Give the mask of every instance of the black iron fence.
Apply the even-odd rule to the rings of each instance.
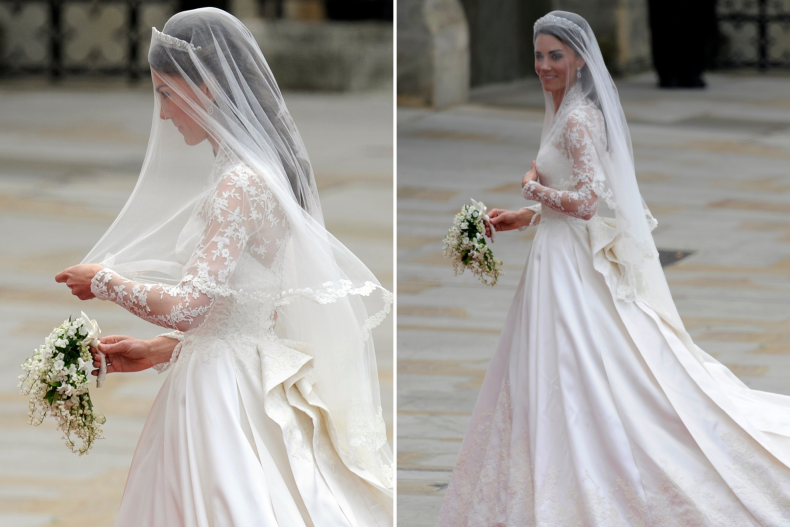
[[[177,0],[0,0],[0,75],[7,77],[35,73],[58,78],[66,74],[121,75],[136,79],[148,72],[147,55],[152,25],[161,28],[164,23],[179,7]]]
[[[755,67],[764,71],[770,68],[790,68],[790,0],[718,0],[717,5],[717,19],[720,41],[719,52],[715,60],[715,66],[722,68]]]

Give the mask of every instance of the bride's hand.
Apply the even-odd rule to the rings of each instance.
[[[160,337],[150,340],[143,340],[121,335],[113,335],[100,338],[99,350],[106,355],[107,373],[124,372],[135,372],[142,371],[160,363],[169,361],[172,355],[173,350],[178,343],[177,340],[166,337]],[[96,350],[92,347],[93,365],[97,369],[92,372],[94,376],[98,375],[98,370],[100,363],[100,359]]]
[[[539,177],[536,166],[536,162],[533,160],[530,171],[525,174],[522,180],[522,188],[530,181],[539,182]]]
[[[490,222],[498,232],[516,229],[520,227],[519,216],[517,212],[501,209],[493,209],[488,215],[490,219]],[[486,226],[486,235],[490,237],[490,229],[487,223]]]
[[[105,267],[99,264],[78,264],[62,271],[55,276],[55,281],[59,283],[65,283],[70,288],[72,293],[82,300],[86,300],[94,298],[91,288],[91,281],[96,274]]]

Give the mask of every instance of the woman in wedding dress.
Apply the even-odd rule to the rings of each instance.
[[[531,252],[482,388],[441,509],[439,527],[610,526],[681,527],[790,526],[790,397],[750,390],[725,367],[692,343],[675,309],[650,232],[656,225],[638,191],[627,124],[615,88],[588,23],[578,15],[556,10],[535,23],[535,64],[545,93],[546,115],[537,159],[523,180],[523,197],[540,203],[522,211],[492,210],[490,222],[500,231],[538,224]]]
[[[153,36],[149,55],[155,92],[155,110],[148,150],[138,183],[120,215],[82,263],[57,275],[78,297],[113,301],[144,320],[172,330],[147,349],[134,339],[125,339],[126,352],[107,355],[119,363],[109,371],[139,369],[157,363],[169,373],[151,409],[134,456],[116,525],[156,527],[337,526],[392,526],[392,461],[379,400],[376,362],[370,332],[387,315],[393,298],[358,259],[325,229],[313,174],[304,146],[265,60],[249,31],[235,17],[214,8],[177,13]],[[120,364],[123,359],[136,360],[139,367]]]

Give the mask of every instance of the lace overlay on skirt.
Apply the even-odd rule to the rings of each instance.
[[[775,471],[764,472],[750,461],[755,447],[745,440],[726,433],[721,437],[729,446],[728,453],[741,480],[738,485],[755,507],[755,522],[745,524],[737,498],[733,493],[722,499],[720,490],[728,486],[714,470],[707,470],[694,477],[683,476],[666,458],[658,460],[659,474],[655,491],[648,503],[633,486],[621,478],[617,478],[617,487],[604,489],[586,472],[575,485],[560,478],[559,470],[554,466],[535,478],[527,434],[512,435],[512,407],[509,380],[503,382],[495,408],[478,415],[466,438],[445,497],[445,502],[437,525],[475,527],[649,527],[736,527],[746,525],[780,525],[771,522],[777,518],[790,517],[790,503],[786,494],[790,481]],[[614,497],[628,503],[629,510],[624,517],[613,504]]]

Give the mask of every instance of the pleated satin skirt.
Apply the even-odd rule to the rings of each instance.
[[[298,392],[299,383],[309,382],[312,358],[276,339],[195,342],[186,337],[177,362],[172,367],[152,407],[133,458],[116,527],[282,527],[323,526],[388,527],[392,525],[391,499],[349,471],[334,451],[319,409],[310,406]]]

